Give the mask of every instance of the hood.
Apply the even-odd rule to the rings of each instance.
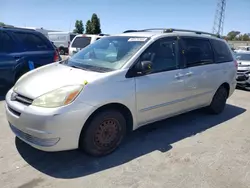
[[[245,61],[237,60],[238,64],[238,71],[250,71],[250,61]]]
[[[83,85],[85,81],[89,82],[97,79],[105,74],[106,73],[103,73],[88,71],[71,67],[57,63],[53,64],[51,64],[34,70],[26,74],[18,80],[18,81],[14,87],[14,91],[26,97],[33,99],[38,97],[46,93],[64,86],[70,85],[81,84]]]
[[[237,60],[239,66],[240,65],[244,65],[242,66],[246,65],[250,65],[250,61]]]

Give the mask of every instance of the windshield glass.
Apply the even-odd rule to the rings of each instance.
[[[80,68],[96,67],[105,69],[114,70],[120,69],[146,42],[148,38],[137,37],[117,36],[112,37],[106,37],[102,38],[91,44],[77,53],[71,58],[68,60],[67,64],[70,66],[74,66]]]
[[[236,59],[239,60],[246,61],[250,61],[250,54],[244,53],[237,53],[236,55]]]

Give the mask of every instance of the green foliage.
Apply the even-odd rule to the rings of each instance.
[[[226,37],[228,39],[226,40],[235,41],[250,41],[250,38],[248,34],[242,34],[238,31],[232,31],[228,33]]]
[[[86,23],[86,34],[92,34],[92,25],[90,20],[89,19]]]
[[[0,26],[4,26],[6,25],[2,22],[0,22]]]
[[[233,40],[237,38],[235,37],[241,33],[238,31],[232,31],[228,33],[227,36],[228,40]]]
[[[75,25],[75,29],[73,31],[74,33],[83,34],[84,30],[84,28],[82,20],[76,20]]]
[[[101,33],[101,29],[100,20],[97,15],[97,14],[94,13],[91,18],[91,20],[88,20],[86,23],[86,34],[99,34]]]
[[[96,14],[95,13],[92,15],[91,22],[92,30],[92,34],[100,34],[101,32],[100,20]]]

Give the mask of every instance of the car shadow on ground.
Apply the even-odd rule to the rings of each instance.
[[[181,140],[195,135],[231,119],[245,112],[246,110],[237,106],[227,105],[225,111],[219,115],[209,115],[203,112],[205,110],[198,110],[148,125],[130,134],[124,143],[116,151],[109,155],[104,157],[98,158],[85,155],[83,152],[77,150],[73,151],[57,152],[53,153],[43,152],[35,149],[18,139],[16,139],[16,146],[18,151],[25,161],[36,169],[52,177],[68,179],[80,177],[88,175],[121,165],[139,157],[147,154],[156,150],[163,152],[165,152],[171,149],[171,144]]]

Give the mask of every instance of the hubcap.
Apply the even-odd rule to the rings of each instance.
[[[96,131],[94,138],[94,141],[97,146],[104,149],[107,148],[108,148],[113,145],[117,141],[118,137],[119,130],[118,126],[119,124],[117,120],[113,119],[110,119],[106,120],[101,123]]]

